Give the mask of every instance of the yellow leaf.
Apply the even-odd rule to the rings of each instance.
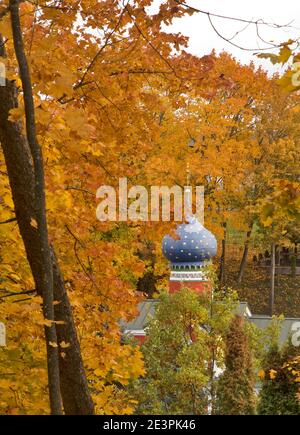
[[[271,61],[274,65],[278,63],[279,63],[279,56],[276,55],[272,53],[258,53],[260,54],[256,54],[258,58],[267,59]]]
[[[30,225],[35,228],[39,227],[38,226],[37,221],[33,218],[31,218]]]
[[[95,370],[94,369],[94,373],[96,376],[100,376],[100,377],[104,375],[105,375],[105,373],[102,369],[98,368]]]
[[[17,122],[21,120],[24,115],[24,109],[22,107],[18,107],[18,108],[11,109],[9,113],[9,121],[13,122]]]
[[[12,38],[12,31],[10,22],[7,16],[5,17],[0,22],[0,33],[7,38]]]
[[[266,227],[269,226],[273,223],[273,221],[272,217],[269,216],[263,220],[264,227],[265,225]]]
[[[290,48],[286,45],[285,45],[280,49],[279,58],[279,62],[283,63],[283,64],[287,62],[291,56],[292,54],[292,52]]]
[[[53,342],[49,342],[49,345],[55,348],[59,347],[58,346],[57,343]]]
[[[60,343],[60,347],[62,348],[66,348],[70,347],[70,343],[65,343],[67,342],[63,341],[61,342]]]
[[[265,371],[261,369],[258,373],[259,378],[262,380],[265,378]]]
[[[277,372],[276,370],[271,369],[269,373],[270,377],[271,380],[272,378],[272,380],[276,378]]]
[[[7,193],[3,195],[3,199],[6,205],[7,205],[11,208],[14,208],[14,204],[12,199],[11,194]]]
[[[44,319],[42,323],[43,323],[43,325],[50,327],[52,326],[53,322],[53,320],[45,319]]]

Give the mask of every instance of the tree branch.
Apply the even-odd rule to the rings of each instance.
[[[164,62],[170,69],[174,74],[177,78],[177,74],[176,71],[171,64],[160,52],[152,43],[147,37],[144,33],[140,28],[134,19],[128,8],[128,3],[125,7],[126,10],[133,23],[133,24],[142,37]]]
[[[91,61],[78,84],[74,86],[74,90],[75,90],[81,87],[84,83],[85,78],[88,73],[94,65],[96,61],[102,52],[106,47],[108,45],[109,41],[112,36],[116,31],[120,25],[121,23],[122,18],[125,12],[127,5],[126,3],[126,5],[123,9],[115,26],[107,36],[104,43],[97,52]]]
[[[37,293],[36,289],[31,290],[18,292],[11,292],[6,294],[2,296],[0,296],[0,299],[3,299],[9,297],[21,295],[28,294],[32,294]]]
[[[73,237],[74,241],[74,254],[78,263],[86,276],[90,280],[97,290],[100,295],[105,298],[112,301],[112,300],[113,299],[108,296],[103,294],[96,283],[92,273],[89,272],[80,257],[77,250],[77,244],[79,244],[81,248],[85,248],[85,246],[83,242],[75,235],[69,227],[70,226],[66,225],[65,226],[70,235]]]
[[[0,222],[0,225],[5,224],[12,222],[18,221],[17,220],[17,218],[12,218],[8,219],[4,221]]]
[[[296,28],[293,26],[291,26],[291,22],[283,25],[278,25],[280,24],[266,22],[262,19],[254,20],[250,20],[234,17],[218,14],[213,13],[197,8],[191,6],[179,0],[175,0],[176,3],[180,5],[193,12],[199,13],[207,16],[210,24],[215,33],[222,39],[233,46],[244,51],[264,51],[270,49],[270,47],[277,48],[281,47],[283,44],[275,44],[271,42],[266,41],[260,36],[258,26],[265,26],[277,29],[286,28]],[[256,28],[256,33],[260,40],[269,45],[268,47],[262,48],[251,48],[243,47],[231,41],[246,28],[250,25],[254,25]],[[246,24],[247,26],[243,29],[237,32],[233,37],[229,38],[225,37],[217,28],[213,22],[211,17],[214,17],[229,20]]]
[[[184,7],[192,11],[203,14],[208,16],[226,19],[235,21],[243,23],[253,24],[257,25],[258,24],[275,28],[285,28],[290,27],[294,28],[294,26],[290,26],[291,22],[287,23],[288,24],[280,25],[275,23],[271,23],[265,22],[261,19],[256,20],[256,21],[252,20],[242,19],[243,18],[234,17],[223,15],[212,13],[208,11],[202,10],[198,8],[193,7],[180,0],[175,0],[175,2]]]
[[[89,194],[90,195],[94,197],[95,195],[94,193],[88,190],[77,187],[69,186],[68,186],[64,189],[67,190],[74,190]]]

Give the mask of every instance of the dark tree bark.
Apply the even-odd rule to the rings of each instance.
[[[219,277],[219,281],[221,285],[225,284],[226,278],[226,267],[225,263],[226,259],[226,239],[227,227],[227,223],[225,222],[223,223],[224,233],[223,238],[221,244],[222,242],[222,248],[221,252],[220,265]]]
[[[42,251],[43,247],[40,240],[39,230],[32,225],[32,219],[38,220],[36,212],[36,181],[32,154],[27,139],[22,132],[22,124],[8,121],[10,110],[18,106],[17,91],[15,82],[6,80],[6,86],[0,88],[0,140],[4,155],[15,208],[16,217],[19,228],[38,293],[42,295],[42,290],[45,283],[44,275],[45,271],[44,255]],[[58,342],[64,341],[71,344],[68,348],[64,349],[65,357],[61,357],[61,351],[58,355],[60,378],[60,386],[64,410],[65,414],[94,414],[94,408],[85,374],[71,307],[68,298],[63,278],[58,265],[53,249],[50,249],[50,266],[53,279],[53,287],[54,299],[60,302],[55,308],[55,320],[61,320],[66,322],[62,325],[56,325],[55,329]]]
[[[270,277],[270,298],[269,305],[270,315],[271,317],[274,313],[274,300],[275,280],[275,265],[276,267],[275,258],[275,243],[273,242],[271,246],[271,258]]]
[[[247,260],[249,248],[249,243],[252,230],[252,224],[251,226],[248,232],[247,231],[246,240],[244,245],[244,249],[242,258],[239,269],[238,278],[237,280],[239,284],[240,283],[242,282],[244,272]]]
[[[89,390],[82,359],[79,343],[73,318],[72,310],[64,283],[63,277],[53,249],[52,250],[52,260],[54,284],[54,298],[61,303],[55,305],[55,320],[58,321],[62,320],[65,324],[57,325],[57,335],[59,343],[63,341],[70,343],[70,347],[64,349],[65,356],[64,358],[59,355],[60,378],[61,386],[61,392],[63,399],[64,409],[65,413],[70,415],[79,414],[83,415],[90,414],[94,414],[94,405]]]
[[[280,284],[280,270],[281,254],[281,248],[279,244],[276,248],[275,255],[277,252],[277,268],[276,281],[276,285],[279,286]]]

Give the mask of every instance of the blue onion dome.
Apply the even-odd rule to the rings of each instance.
[[[190,215],[186,219],[188,223],[181,224],[177,226],[176,233],[178,235],[178,239],[173,239],[171,236],[167,235],[163,238],[162,245],[163,254],[171,263],[172,268],[191,266],[193,267],[191,268],[203,266],[204,262],[209,260],[217,254],[217,241],[214,235],[203,226],[195,217]]]

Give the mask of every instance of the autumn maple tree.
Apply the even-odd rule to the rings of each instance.
[[[196,12],[173,0],[162,1],[158,13],[149,13],[150,0],[138,0],[134,3],[109,0],[31,1],[3,0],[0,6],[0,60],[6,71],[6,86],[0,86],[0,320],[6,323],[9,338],[7,346],[0,349],[0,413],[49,413],[47,386],[50,390],[51,412],[68,414],[131,413],[138,405],[125,386],[146,373],[139,347],[122,343],[119,321],[132,319],[137,313],[136,306],[141,297],[136,291],[138,281],[150,269],[160,288],[166,288],[167,270],[160,249],[162,235],[173,228],[173,224],[141,222],[98,222],[95,213],[97,188],[101,185],[118,186],[119,177],[126,177],[131,184],[154,185],[185,185],[187,162],[190,166],[192,184],[205,185],[206,224],[217,236],[223,249],[222,280],[226,281],[226,232],[230,227],[248,232],[245,249],[255,223],[267,227],[274,225],[276,237],[284,230],[279,222],[283,217],[293,223],[299,214],[299,187],[297,183],[299,120],[299,95],[285,93],[264,71],[239,64],[226,53],[209,55],[199,58],[186,52],[188,39],[180,34],[164,32],[161,27],[184,15]],[[242,280],[247,257],[246,249],[237,275]],[[151,261],[142,254],[151,241]]]
[[[92,348],[104,361],[87,361],[87,370],[92,370],[91,389],[96,393],[102,391],[102,402],[109,403],[108,397],[112,395],[117,406],[114,383],[116,377],[122,384],[130,376],[140,374],[142,369],[137,352],[125,346],[117,350],[118,319],[135,314],[132,283],[141,269],[138,265],[131,274],[126,272],[131,262],[135,267],[137,260],[124,248],[130,234],[124,236],[123,254],[121,245],[107,242],[105,234],[111,229],[109,224],[97,230],[95,219],[91,219],[90,207],[94,207],[93,192],[107,174],[118,174],[121,166],[125,176],[133,162],[128,149],[132,148],[135,136],[148,123],[149,130],[152,115],[141,106],[154,103],[146,91],[136,94],[136,84],[139,90],[152,74],[164,77],[175,70],[167,59],[174,44],[185,41],[177,35],[162,35],[159,30],[159,22],[166,19],[170,10],[163,8],[163,14],[152,18],[152,27],[148,27],[148,17],[143,8],[150,2],[142,2],[136,7],[114,2],[67,2],[51,4],[12,1],[2,5],[0,22],[2,60],[5,64],[7,77],[6,86],[1,88],[1,143],[7,172],[3,170],[3,223],[9,230],[11,237],[4,245],[12,244],[18,252],[3,277],[5,297],[39,293],[43,297],[45,330],[48,353],[49,383],[52,413],[61,413],[60,390],[65,413],[92,413],[94,408],[80,352],[79,341],[83,344],[86,329],[91,323],[94,333],[90,330],[84,347],[89,356]],[[78,338],[67,293],[68,284],[74,291],[77,282],[80,287],[76,296],[89,291],[86,301],[80,304],[88,318]],[[31,279],[14,222],[17,221],[35,284]],[[53,245],[66,266],[70,265],[69,274],[66,269],[63,278]],[[50,237],[49,242],[44,191],[44,162]],[[23,409],[22,398],[11,406],[8,398],[3,407]],[[11,299],[6,299],[4,310],[6,319],[10,318]],[[63,222],[67,207],[72,213],[72,220]],[[18,304],[23,313],[28,303],[12,300]],[[126,117],[117,124],[114,118],[122,112]],[[154,48],[154,38],[162,45],[159,50]],[[92,176],[84,186],[87,170]],[[105,29],[97,37],[94,28]],[[100,260],[102,247],[105,251],[106,259]],[[118,253],[114,269],[111,263],[117,251]],[[18,284],[18,291],[14,293],[14,287],[6,283]],[[108,145],[110,152],[100,161]],[[99,119],[107,128],[99,129]],[[95,274],[100,266],[104,275]],[[79,269],[72,267],[74,257]],[[126,362],[126,368],[121,369],[122,359]],[[80,200],[85,207],[75,207]],[[70,256],[69,244],[75,246]],[[112,365],[112,349],[116,359]],[[130,369],[130,354],[134,360]],[[119,365],[123,374],[117,375]],[[107,162],[113,162],[107,171]],[[104,172],[99,176],[99,166]],[[179,7],[176,15],[181,16]],[[83,59],[90,59],[85,65]],[[128,125],[125,134],[124,123]]]

